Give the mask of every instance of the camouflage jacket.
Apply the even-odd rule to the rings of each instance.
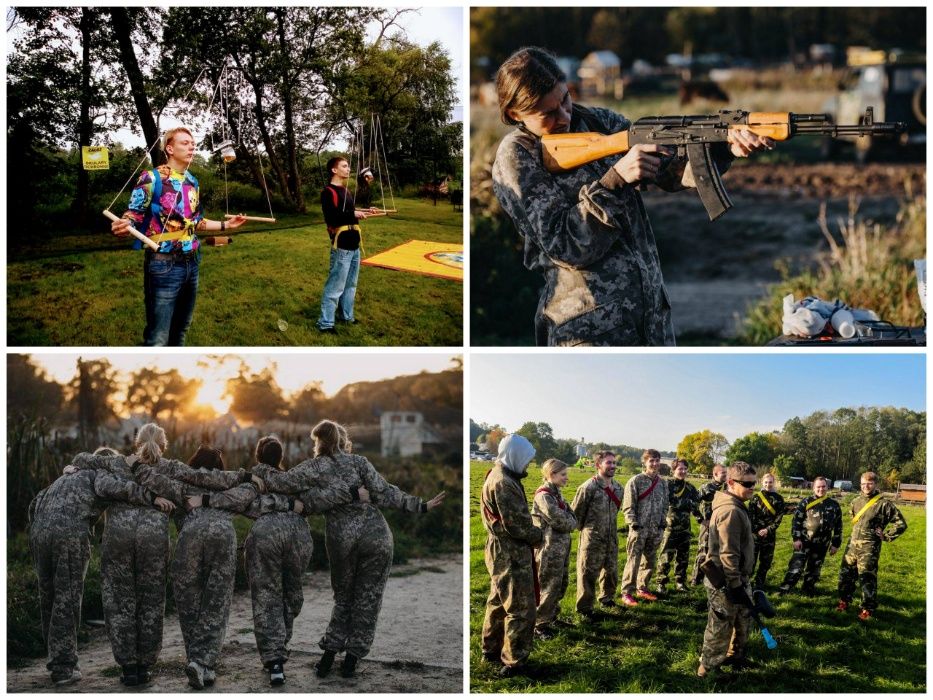
[[[626,521],[632,528],[665,528],[668,505],[668,488],[666,483],[658,474],[655,478],[643,473],[632,477],[625,485],[622,510]],[[658,481],[652,490],[652,484]]]
[[[494,193],[523,238],[525,267],[545,276],[535,321],[537,345],[674,345],[674,337],[669,300],[664,286],[654,234],[639,191],[624,181],[612,167],[621,156],[608,156],[566,173],[550,174],[543,165],[539,138],[521,128],[506,135],[498,149],[492,171]],[[595,131],[610,135],[628,128],[631,122],[610,110],[574,105],[570,132]],[[681,182],[686,162],[673,157],[662,169],[655,184],[668,192],[685,188]],[[725,149],[717,161],[722,172],[730,160]]]
[[[623,494],[623,487],[612,479],[606,488],[600,483],[599,478],[595,476],[581,484],[577,489],[571,507],[574,512],[578,527],[581,531],[586,530],[590,536],[602,539],[609,538],[616,539],[618,531],[618,514],[622,506]],[[611,491],[613,498],[607,494]]]
[[[751,576],[754,568],[754,541],[751,523],[746,507],[742,500],[727,491],[717,491],[714,496],[709,527],[709,543],[707,553],[707,558],[719,563],[725,576],[727,588],[734,588],[747,583]]]
[[[853,524],[849,542],[858,543],[873,543],[883,541],[893,541],[907,530],[907,524],[899,510],[894,503],[882,496],[863,513],[857,522]],[[870,500],[880,493],[876,491],[869,496],[859,494],[851,503],[849,515],[854,518]],[[876,528],[882,528],[883,535],[880,539],[875,531]]]
[[[699,492],[694,486],[685,480],[672,479],[667,480],[668,500],[667,527],[673,530],[690,531],[690,518],[691,514],[695,516],[697,520],[701,522],[702,518],[699,508]]]
[[[488,538],[496,538],[514,556],[521,558],[532,555],[530,548],[542,543],[544,534],[541,529],[535,525],[530,514],[524,490],[520,480],[500,466],[496,465],[488,473],[483,484],[481,494],[481,516]]]
[[[123,502],[146,507],[152,506],[155,495],[133,481],[104,470],[82,469],[73,474],[62,475],[33,499],[28,509],[30,530],[34,528],[49,529],[59,532],[90,536],[93,527],[106,507],[113,502]]]
[[[544,534],[544,546],[546,547],[556,540],[569,542],[569,535],[576,527],[576,519],[574,513],[563,498],[559,488],[552,484],[546,483],[538,488],[534,495],[532,507],[532,518],[534,525],[540,528]]]
[[[818,499],[814,494],[801,500],[793,516],[791,527],[791,534],[792,540],[809,541],[816,540],[829,542],[831,546],[837,548],[841,546],[842,526],[842,512],[838,502],[828,496],[817,505],[807,509],[808,505]]]
[[[702,520],[709,521],[712,511],[712,503],[716,492],[726,490],[726,483],[720,483],[713,479],[704,484],[698,491],[700,503],[702,504]]]
[[[767,528],[768,532],[764,539],[773,538],[783,518],[785,511],[785,501],[779,493],[763,490],[755,493],[748,503],[748,511],[755,537],[758,538],[758,531]],[[771,510],[762,502],[761,498],[766,498],[771,507]]]

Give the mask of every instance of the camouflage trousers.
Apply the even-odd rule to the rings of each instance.
[[[662,528],[652,527],[643,527],[638,530],[629,530],[626,549],[627,558],[623,572],[621,586],[622,593],[631,595],[635,593],[636,589],[647,589],[655,569],[658,549],[663,533]]]
[[[77,631],[80,624],[83,589],[91,552],[89,539],[86,527],[82,533],[70,533],[34,527],[30,535],[30,545],[38,577],[42,634],[47,644],[48,658],[47,667],[53,674],[66,672],[78,666],[77,647]]]
[[[303,606],[302,577],[310,563],[313,547],[310,530],[304,518],[296,513],[268,513],[257,520],[245,541],[246,567],[251,594],[255,638],[263,664],[288,659],[287,645],[292,635],[294,618],[298,616]]]
[[[540,594],[540,601],[537,607],[535,627],[545,627],[553,623],[559,613],[560,603],[566,592],[569,582],[570,542],[569,536],[562,541],[551,542],[548,546],[536,550],[535,557],[537,562]]]
[[[707,585],[708,607],[708,620],[704,635],[700,662],[706,669],[717,669],[727,657],[738,659],[745,659],[746,649],[751,622],[750,612],[746,606],[733,604],[727,600],[725,590],[714,589]],[[746,584],[746,592],[751,596],[752,590]]]
[[[323,650],[336,652],[345,651],[360,658],[365,657],[370,651],[392,561],[394,544],[392,534],[384,518],[377,508],[372,506],[342,518],[327,517],[325,540],[330,567],[334,604],[329,624],[319,644]]]
[[[802,591],[813,592],[820,576],[823,563],[830,544],[829,542],[820,540],[804,541],[800,551],[793,553],[781,588],[792,589],[803,575]]]
[[[171,568],[174,596],[188,661],[194,661],[208,668],[214,668],[219,657],[226,631],[235,580],[237,538],[230,513],[209,508],[197,508],[187,515],[177,541],[175,556]]]
[[[613,602],[618,581],[618,541],[616,532],[594,536],[590,530],[583,530],[580,536],[577,559],[577,587],[576,610],[580,613],[592,612],[596,598],[605,605]]]
[[[665,531],[664,539],[660,547],[661,554],[658,566],[658,577],[657,582],[659,586],[666,586],[669,581],[668,573],[672,562],[675,566],[675,581],[679,584],[686,584],[689,553],[692,536],[690,529],[676,529],[670,528]]]
[[[513,666],[524,662],[532,652],[534,628],[536,616],[535,586],[531,546],[524,555],[513,557],[503,543],[497,537],[487,536],[485,551],[485,564],[490,577],[490,593],[487,599],[482,635],[482,654],[490,658],[497,656],[505,666]]]
[[[851,602],[857,583],[861,589],[861,607],[872,612],[877,609],[877,574],[881,545],[881,541],[869,542],[849,543],[842,561],[839,575],[838,590],[839,598],[847,602]]]
[[[102,597],[106,626],[115,659],[120,666],[138,664],[150,666],[155,663],[161,651],[166,588],[170,549],[167,516],[153,509],[111,507],[102,540],[101,555],[101,575]]]
[[[755,573],[753,585],[755,589],[762,589],[766,584],[767,575],[773,563],[776,537],[774,535],[765,538],[761,538],[756,535],[754,538],[754,560],[757,566]]]
[[[694,566],[693,575],[691,581],[692,585],[699,585],[704,579],[704,574],[700,567],[705,560],[709,541],[709,521],[703,521],[700,525],[698,537],[697,554]]]

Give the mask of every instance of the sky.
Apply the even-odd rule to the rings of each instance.
[[[470,419],[515,430],[527,421],[548,422],[556,437],[673,451],[685,435],[707,428],[725,435],[730,442],[749,433],[777,430],[790,418],[846,406],[890,406],[925,411],[925,358],[921,355],[893,355],[737,354],[574,355],[562,354],[511,355],[474,353],[470,359]]]
[[[326,395],[332,396],[347,384],[362,381],[371,381],[419,373],[423,371],[438,372],[451,367],[454,354],[440,353],[403,354],[389,353],[319,353],[313,355],[297,354],[279,354],[274,356],[263,354],[233,355],[234,358],[243,358],[255,373],[274,363],[277,367],[276,380],[286,393],[294,393],[311,382],[320,381]],[[203,354],[166,355],[146,354],[93,353],[83,352],[79,356],[85,360],[106,358],[113,367],[126,373],[144,367],[177,368],[185,378],[198,377],[205,381],[197,402],[211,405],[222,414],[230,399],[222,399],[226,378],[236,375],[239,365],[238,360],[224,364],[217,360],[208,360],[208,368],[198,367],[198,361],[210,358]],[[31,354],[33,361],[47,371],[48,376],[63,384],[75,377],[77,354],[44,354]]]

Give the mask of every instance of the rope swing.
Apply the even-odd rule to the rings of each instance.
[[[356,155],[358,166],[356,172],[361,173],[367,169],[378,179],[380,189],[381,207],[372,207],[373,213],[369,216],[387,216],[398,212],[395,202],[387,160],[385,156],[385,147],[380,117],[374,114],[370,116],[368,125],[364,124],[362,120],[357,124],[352,137],[353,146],[350,155],[350,169],[354,172],[352,160]],[[390,196],[391,208],[386,208],[385,197],[387,183]],[[368,153],[371,160],[369,164],[364,163]]]

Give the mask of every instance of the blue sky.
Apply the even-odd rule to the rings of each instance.
[[[475,421],[500,424],[512,431],[528,420],[549,422],[556,437],[603,441],[672,451],[684,435],[707,428],[723,434],[731,441],[750,432],[777,430],[791,417],[844,406],[893,406],[925,411],[925,358],[920,355],[901,355],[729,354],[655,354],[651,355],[563,354],[472,354],[469,416]]]

